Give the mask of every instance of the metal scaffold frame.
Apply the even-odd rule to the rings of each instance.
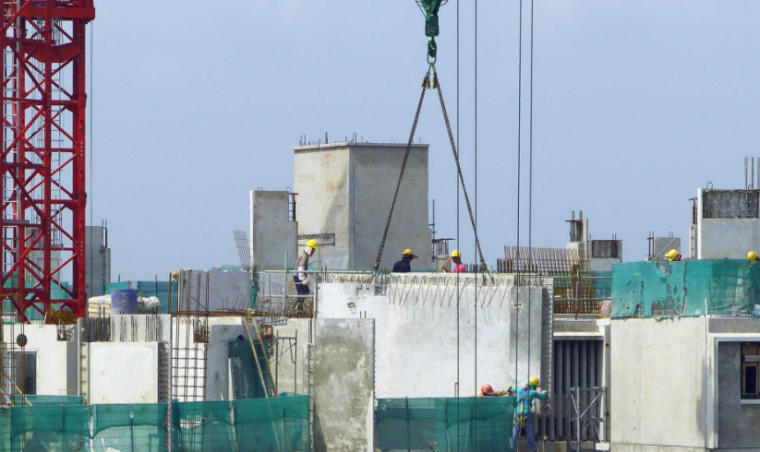
[[[586,388],[572,387],[568,389],[567,400],[566,432],[568,432],[567,441],[567,450],[575,452],[596,451],[595,444],[604,440],[602,424],[607,423],[604,411],[606,407],[606,387],[598,387]],[[592,448],[583,448],[584,443],[590,443]]]
[[[31,308],[43,315],[53,307],[71,310],[79,317],[84,317],[86,300],[85,247],[85,118],[86,114],[85,57],[86,24],[96,16],[92,0],[3,0],[3,18],[0,45],[2,52],[3,141],[0,174],[2,181],[2,214],[0,218],[2,237],[0,299],[10,300],[21,322],[27,321],[27,309]]]

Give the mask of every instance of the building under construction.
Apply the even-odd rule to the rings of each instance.
[[[293,190],[250,192],[249,230],[234,232],[241,265],[210,270],[168,269],[163,281],[111,281],[107,226],[85,228],[85,25],[96,17],[92,0],[3,1],[4,146],[0,169],[3,180],[0,357],[0,451],[380,451],[508,451],[516,398],[476,396],[483,382],[500,389],[517,388],[536,375],[549,396],[536,410],[535,426],[541,450],[698,451],[759,450],[760,390],[760,266],[745,257],[748,249],[760,249],[760,190],[698,190],[688,237],[692,260],[665,262],[661,257],[678,239],[650,236],[650,261],[623,263],[621,239],[590,240],[588,219],[572,212],[566,248],[506,246],[490,266],[484,260],[456,150],[452,149],[477,244],[466,260],[468,272],[451,274],[449,239],[436,238],[428,223],[428,145],[404,145],[347,140],[339,143],[303,143],[293,148],[295,167]],[[421,2],[430,40],[429,55],[434,63],[438,2]],[[411,273],[388,272],[406,248],[416,255]],[[436,73],[427,74],[422,90],[437,89],[452,146],[454,142]],[[309,268],[294,268],[309,241],[317,243]],[[305,274],[311,289],[296,288],[293,272]],[[528,449],[522,433],[516,447]]]

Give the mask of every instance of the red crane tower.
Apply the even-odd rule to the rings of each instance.
[[[85,179],[85,120],[86,116],[85,55],[86,24],[96,16],[92,0],[2,0],[3,18],[0,45],[2,56],[3,141],[0,174],[2,181],[2,210],[0,221],[2,236],[0,300],[11,303],[23,323],[34,309],[43,314],[50,308],[71,310],[79,317],[84,316],[86,300],[85,235],[86,192]]]

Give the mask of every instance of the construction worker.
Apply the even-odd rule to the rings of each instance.
[[[407,273],[411,272],[411,266],[410,264],[413,259],[418,258],[411,249],[407,248],[401,253],[402,259],[396,262],[394,265],[392,272],[397,273]]]
[[[461,261],[461,256],[462,256],[461,252],[457,250],[453,250],[450,256],[452,261],[454,262],[454,266],[453,270],[448,270],[448,268],[444,266],[444,271],[448,273],[448,272],[459,273],[466,273],[465,265]]]
[[[307,271],[309,266],[309,259],[315,252],[318,247],[317,242],[312,239],[307,242],[303,251],[296,262],[296,272],[293,277],[298,296],[299,295],[308,295],[310,294],[308,277],[305,271]],[[297,304],[297,309],[302,311],[303,299],[299,297]]]
[[[664,255],[666,259],[670,262],[678,261],[682,261],[683,259],[682,255],[679,253],[677,249],[672,249],[669,251]]]
[[[538,377],[532,376],[524,387],[516,389],[516,405],[514,413],[513,430],[510,442],[512,451],[516,451],[517,444],[517,440],[520,434],[521,428],[525,428],[526,435],[528,439],[528,446],[529,452],[537,452],[534,434],[533,414],[531,407],[533,399],[546,400],[546,391],[537,392],[537,389],[540,383]]]
[[[478,397],[492,397],[512,395],[512,387],[510,386],[507,390],[503,390],[495,391],[490,384],[486,383],[481,386],[480,391],[478,394]]]
[[[747,258],[750,262],[751,264],[757,262],[758,260],[758,254],[754,251],[749,251],[747,254]]]

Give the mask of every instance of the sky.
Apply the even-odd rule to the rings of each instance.
[[[523,1],[521,154],[518,189],[519,2],[450,1],[441,8],[437,70],[458,141],[462,166],[471,199],[477,198],[478,229],[486,261],[493,266],[505,247],[519,244],[527,247],[564,247],[569,238],[567,218],[582,209],[593,239],[622,238],[624,261],[645,259],[649,232],[665,237],[671,231],[687,245],[692,199],[700,187],[744,188],[744,156],[760,156],[760,84],[757,77],[760,67],[760,2],[691,0],[655,1],[574,0],[534,1],[533,6],[533,76],[532,147],[530,139],[530,1]],[[206,269],[239,262],[232,231],[248,229],[248,194],[251,189],[282,190],[293,186],[293,146],[328,135],[332,143],[355,133],[368,142],[403,142],[407,140],[427,63],[423,16],[413,0],[373,2],[270,0],[209,0],[119,1],[95,0],[97,19],[88,27],[89,60],[88,225],[108,221],[113,280],[163,279],[178,268]],[[415,139],[430,144],[430,199],[435,199],[438,236],[457,237],[466,261],[474,261],[474,241],[463,202],[458,226],[456,170],[437,99],[428,95]]]

